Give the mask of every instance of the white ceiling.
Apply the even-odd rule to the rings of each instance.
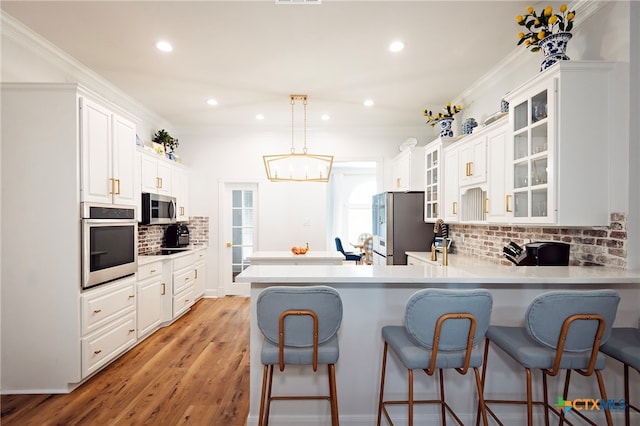
[[[309,94],[308,115],[309,126],[320,125],[320,114],[328,114],[333,118],[322,126],[414,126],[423,123],[422,110],[426,107],[436,110],[458,95],[516,49],[516,35],[519,30],[514,20],[529,4],[522,1],[363,1],[325,0],[319,5],[276,5],[274,0],[245,1],[1,1],[1,8],[175,126],[256,126],[256,113],[265,114],[264,124],[291,124],[290,93]],[[160,38],[173,43],[173,53],[162,53],[153,47]],[[393,54],[386,49],[394,39],[406,42],[404,51]],[[365,98],[372,98],[376,104],[369,109],[362,105]],[[208,98],[215,98],[220,104],[212,108],[205,103]]]

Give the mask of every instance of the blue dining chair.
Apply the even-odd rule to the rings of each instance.
[[[490,325],[487,331],[483,365],[482,383],[485,390],[488,352],[490,343],[499,348],[524,368],[526,372],[526,401],[509,399],[503,400],[485,398],[486,410],[498,423],[502,424],[491,408],[491,404],[527,404],[527,426],[533,426],[533,406],[543,406],[545,414],[545,424],[549,425],[549,411],[560,418],[559,424],[565,424],[565,413],[574,413],[591,425],[597,425],[578,410],[557,409],[553,401],[549,402],[547,385],[548,377],[553,377],[566,370],[562,400],[567,402],[571,371],[575,371],[584,376],[591,376],[595,374],[602,399],[607,401],[605,386],[601,373],[605,366],[605,356],[599,352],[600,346],[606,342],[609,338],[620,298],[615,290],[568,290],[546,292],[534,298],[526,310],[524,326],[506,326]],[[533,401],[532,370],[542,370],[543,400]],[[612,426],[611,412],[603,409],[607,425]]]
[[[363,255],[364,254],[358,254],[351,252],[346,252],[343,247],[341,240],[339,237],[335,237],[336,250],[344,255],[346,261],[355,261],[356,263],[360,263],[362,259]]]
[[[480,412],[478,417],[482,417],[484,425],[487,425],[487,416],[484,406],[479,368],[482,364],[482,352],[477,343],[482,341],[490,322],[493,300],[489,291],[482,289],[463,290],[453,289],[426,289],[415,292],[408,300],[405,310],[404,325],[382,327],[382,336],[384,341],[377,420],[377,426],[380,426],[383,413],[388,423],[393,425],[386,405],[408,405],[408,426],[414,425],[413,404],[436,404],[440,405],[442,425],[446,425],[446,417],[447,411],[461,426],[465,425],[445,400],[443,369],[454,369],[460,374],[465,375],[470,367],[474,371],[479,403]],[[400,401],[384,399],[387,354],[389,347],[408,373],[408,399]],[[432,400],[415,400],[413,389],[413,370],[423,370],[429,377],[439,370],[440,399]],[[432,423],[425,419],[421,419],[418,424]]]
[[[631,426],[630,415],[631,408],[636,412],[640,413],[640,408],[636,405],[632,405],[630,399],[629,372],[629,367],[634,369],[640,374],[640,323],[637,328],[629,327],[612,328],[610,338],[605,344],[600,347],[600,351],[617,360],[623,363],[624,369],[624,396],[626,405],[625,408],[625,426]]]
[[[258,426],[268,425],[271,400],[329,400],[331,408],[331,426],[339,426],[337,391],[336,388],[335,365],[339,357],[338,334],[343,314],[343,306],[339,293],[332,287],[319,285],[317,286],[279,286],[266,288],[258,296],[256,303],[257,325],[264,337],[261,349],[261,363],[264,364]],[[303,365],[312,366],[313,372],[317,372],[318,364],[327,364],[329,395],[306,395],[272,396],[274,365],[278,365],[280,372],[284,371],[286,365]]]

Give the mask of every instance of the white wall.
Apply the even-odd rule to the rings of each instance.
[[[281,182],[269,182],[266,177],[262,156],[266,154],[288,153],[290,148],[291,138],[289,125],[279,130],[258,131],[245,129],[227,129],[200,131],[189,129],[177,129],[176,136],[181,140],[180,153],[186,166],[190,167],[190,215],[209,216],[210,229],[209,270],[216,271],[207,275],[212,277],[208,284],[208,289],[219,289],[219,284],[214,280],[219,269],[218,260],[225,243],[220,236],[220,182],[233,183],[257,182],[259,187],[258,250],[288,250],[291,246],[308,244],[314,250],[335,250],[327,242],[327,214],[326,209],[327,185],[323,183]],[[397,146],[408,137],[418,137],[422,145],[426,142],[425,127],[415,129],[407,128],[352,129],[328,132],[307,128],[308,149],[312,153],[334,155],[334,160],[354,160],[381,161],[386,158],[382,165],[386,171],[389,159],[398,153]]]

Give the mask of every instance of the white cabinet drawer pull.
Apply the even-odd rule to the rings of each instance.
[[[157,272],[155,269],[151,269],[150,272],[150,274],[153,274]]]
[[[166,293],[166,284],[164,283],[162,283],[162,288],[161,295],[165,295]]]
[[[92,312],[95,314],[96,314],[100,313],[102,310],[100,309],[96,309]]]
[[[129,295],[128,298],[130,299],[135,298],[135,295]]]
[[[97,355],[101,353],[103,351],[99,350],[95,350],[97,351],[94,351],[94,355]]]
[[[129,333],[131,333],[135,332],[135,329],[129,329]]]

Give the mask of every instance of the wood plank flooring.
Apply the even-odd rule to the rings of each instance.
[[[132,349],[72,393],[55,395],[2,395],[1,400],[1,422],[2,426],[84,425],[206,425],[235,426],[245,425],[249,409],[249,299],[242,297],[226,297],[215,299],[201,299],[190,311],[169,327],[162,328]]]

